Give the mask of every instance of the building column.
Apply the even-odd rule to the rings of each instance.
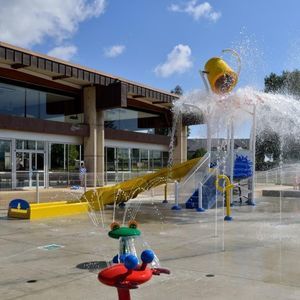
[[[104,161],[105,155],[105,148],[104,127],[104,112],[105,111],[101,110],[97,112],[97,171],[98,175],[97,180],[98,186],[104,186],[105,170],[105,159]]]
[[[175,164],[183,162],[187,160],[187,126],[182,125],[182,120],[181,116],[179,116],[176,127],[176,144],[174,148],[173,157],[173,163]]]
[[[96,112],[96,87],[86,87],[83,92],[84,108],[84,122],[89,125],[90,132],[89,136],[84,138],[84,160],[88,175],[87,180],[88,186],[104,186],[104,116],[103,111]]]

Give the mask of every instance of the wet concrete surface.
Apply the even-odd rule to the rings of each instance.
[[[171,275],[156,276],[149,282],[131,292],[133,299],[271,299],[300,299],[300,198],[290,198],[258,197],[256,206],[237,205],[232,208],[233,222],[223,222],[224,214],[223,208],[217,208],[201,213],[191,210],[171,211],[172,203],[164,204],[156,197],[154,202],[152,198],[139,201],[134,200],[127,204],[127,208],[116,208],[115,220],[121,223],[135,217],[142,232],[142,237],[134,241],[139,254],[144,248],[151,247],[159,258],[161,266],[171,270]],[[4,300],[13,299],[33,300],[38,299],[117,299],[116,289],[99,284],[97,274],[118,251],[118,242],[106,236],[113,218],[113,206],[106,208],[101,220],[101,214],[94,215],[100,225],[95,226],[88,215],[83,215],[67,218],[47,219],[40,221],[8,220],[3,212],[0,221],[0,298]],[[53,244],[58,246],[44,248]]]

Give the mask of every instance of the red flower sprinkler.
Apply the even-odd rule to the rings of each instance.
[[[148,281],[152,278],[152,275],[160,275],[161,273],[170,274],[170,272],[168,269],[156,268],[148,268],[146,264],[150,264],[153,260],[155,256],[152,250],[144,250],[141,255],[142,264],[139,264],[138,259],[135,255],[131,254],[125,254],[120,257],[121,263],[116,264],[109,267],[101,271],[98,275],[99,281],[106,285],[116,287],[118,291],[118,300],[130,300],[130,289],[136,289],[140,285]]]

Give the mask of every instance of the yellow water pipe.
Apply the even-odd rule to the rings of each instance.
[[[230,180],[227,176],[222,174],[223,175],[218,175],[216,182],[216,186],[217,190],[223,193],[225,192],[226,194],[226,215],[224,219],[226,221],[231,221],[232,219],[231,214],[231,210],[230,206],[231,202],[230,189],[231,189],[235,186],[232,184],[231,184]],[[225,180],[225,186],[221,186],[220,187],[219,182],[221,179]]]

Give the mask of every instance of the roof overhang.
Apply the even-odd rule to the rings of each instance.
[[[120,82],[126,87],[127,97],[159,107],[164,108],[170,108],[174,100],[179,99],[176,95],[138,83],[121,78],[68,62],[52,57],[0,42],[0,63],[8,66],[12,69],[37,75],[47,79],[58,83],[80,88],[96,85],[101,86],[110,86]]]

